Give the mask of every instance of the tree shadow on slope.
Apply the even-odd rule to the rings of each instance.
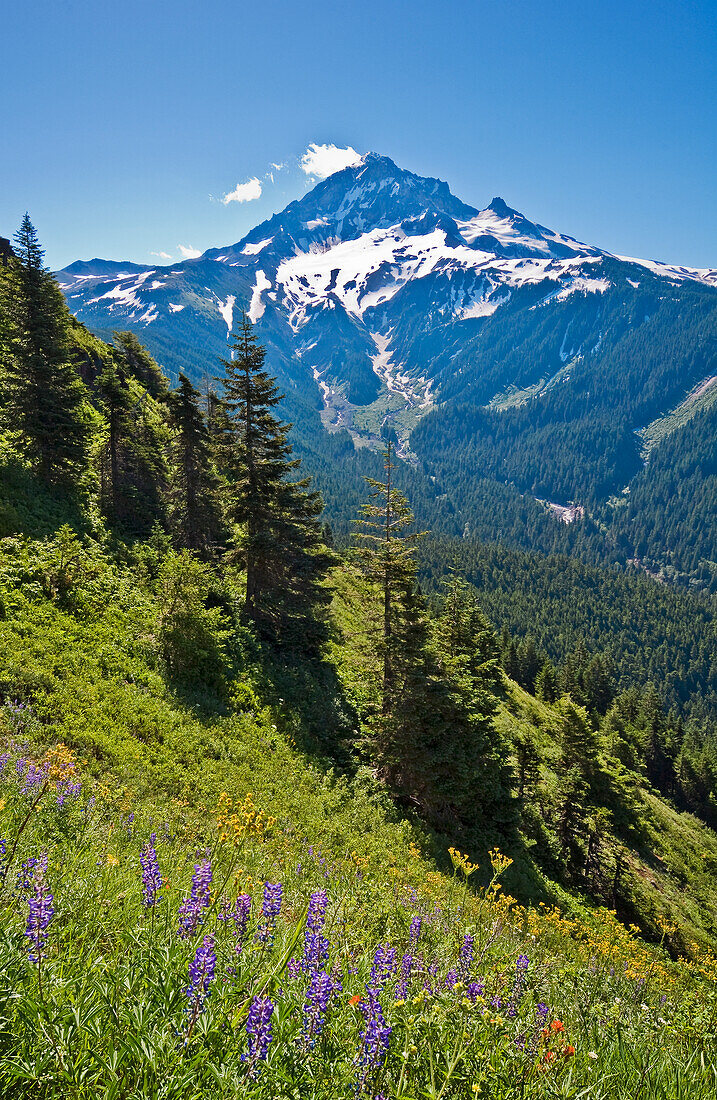
[[[90,526],[82,493],[78,490],[69,493],[67,485],[51,487],[38,477],[14,454],[0,454],[0,538],[16,535],[37,539],[54,535],[61,526],[68,524],[79,533],[87,532]]]

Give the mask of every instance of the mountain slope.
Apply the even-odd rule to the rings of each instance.
[[[368,153],[359,164],[332,175],[236,243],[176,265],[155,268],[95,260],[73,264],[58,276],[72,311],[92,329],[104,335],[114,328],[133,328],[172,376],[181,370],[197,381],[213,376],[238,310],[246,308],[267,348],[269,365],[286,394],[285,415],[295,423],[297,446],[317,474],[346,460],[354,447],[377,447],[382,432],[393,427],[426,495],[445,499],[453,516],[452,533],[484,530],[487,483],[506,486],[508,527],[517,528],[523,494],[563,507],[578,502],[578,518],[617,495],[643,468],[642,430],[671,412],[717,374],[717,272],[618,257],[532,222],[497,197],[482,211],[460,202],[443,182],[405,172],[387,158]],[[603,544],[597,552],[602,561],[610,556],[612,518],[602,514]],[[558,521],[546,511],[541,546],[564,537],[550,533]],[[345,527],[340,491],[328,503],[332,520]],[[358,456],[354,472],[372,472],[369,456]],[[496,538],[505,524],[497,519],[486,533]],[[585,534],[591,544],[600,541],[592,528]],[[626,545],[622,557],[638,556]]]
[[[535,224],[497,198],[481,212],[453,197],[446,184],[401,170],[387,158],[369,153],[360,164],[333,175],[232,246],[209,250],[199,258],[161,269],[102,261],[76,262],[59,275],[73,312],[96,329],[135,325],[153,349],[169,335],[177,348],[164,357],[172,373],[184,365],[187,344],[193,349],[195,377],[212,369],[238,309],[245,308],[271,345],[276,363],[297,387],[330,411],[337,388],[351,405],[368,405],[383,389],[419,412],[462,391],[474,396],[465,367],[479,337],[500,351],[500,339],[483,337],[488,318],[520,315],[526,338],[537,330],[559,333],[558,346],[533,366],[549,378],[584,349],[606,293],[614,288],[622,302],[644,297],[635,293],[644,284],[678,298],[685,282],[717,282],[717,274],[616,259],[601,250]],[[502,372],[480,370],[479,382],[489,400],[504,386],[535,381],[509,361]],[[573,299],[582,306],[583,319],[576,324]]]

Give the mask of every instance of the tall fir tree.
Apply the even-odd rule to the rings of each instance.
[[[166,398],[168,387],[167,380],[158,364],[138,339],[135,334],[130,331],[115,331],[113,335],[114,343],[123,359],[126,373],[137,379],[146,390],[155,398]]]
[[[443,608],[435,626],[436,648],[441,669],[459,703],[456,709],[456,732],[463,726],[460,752],[462,766],[467,779],[466,786],[481,817],[490,816],[493,821],[507,825],[514,822],[515,808],[511,793],[513,778],[510,765],[511,745],[497,727],[494,720],[500,700],[506,695],[498,641],[493,629],[479,607],[475,590],[453,570],[444,586]]]
[[[226,519],[233,528],[233,543],[226,557],[246,571],[245,615],[259,630],[280,644],[300,642],[306,649],[316,649],[326,637],[326,611],[332,596],[324,580],[334,558],[323,543],[319,518],[324,506],[319,493],[309,491],[310,479],[289,480],[301,461],[292,457],[288,434],[292,425],[281,422],[272,411],[282,399],[274,380],[264,368],[265,349],[258,344],[250,320],[243,313],[237,334],[233,334],[233,358],[220,360],[224,366],[222,406],[215,413],[218,461],[226,482],[223,492]]]
[[[222,540],[222,519],[218,500],[219,482],[213,467],[209,432],[200,405],[201,395],[184,375],[179,375],[179,388],[169,395],[170,422],[174,430],[171,448],[171,471],[168,495],[170,532],[177,548],[193,550],[206,560],[218,551]]]
[[[437,644],[417,582],[414,557],[419,534],[410,532],[413,516],[405,496],[395,488],[392,444],[390,440],[384,453],[385,482],[366,477],[371,493],[357,520],[356,561],[367,579],[373,582],[381,608],[381,629],[376,653],[381,669],[380,713],[370,722],[366,745],[381,778],[402,801],[415,808],[436,827],[469,833],[489,812],[494,815],[501,800],[506,810],[511,799],[500,777],[501,770],[492,723],[495,701],[492,691],[499,674],[494,639],[481,638],[482,623],[461,614],[454,624],[456,631],[467,631],[466,651],[457,658],[446,656],[440,633]]]
[[[412,592],[416,584],[416,567],[415,562],[416,544],[422,533],[407,531],[415,519],[406,498],[394,485],[394,476],[397,467],[394,461],[392,441],[389,437],[384,455],[385,482],[369,477],[364,478],[370,490],[368,501],[362,505],[356,525],[356,557],[366,577],[378,585],[381,592],[383,615],[382,638],[380,648],[382,671],[381,711],[385,716],[391,713],[394,697],[398,656],[405,640],[402,636],[400,626],[402,619],[401,594]]]
[[[141,391],[134,392],[123,373],[122,366],[110,358],[106,362],[96,384],[100,407],[106,418],[106,440],[99,453],[100,497],[102,509],[111,522],[134,536],[146,536],[157,522],[163,522],[165,512],[163,496],[167,481],[161,420],[158,414],[154,417],[146,406],[151,399]]]
[[[65,302],[57,282],[44,264],[44,253],[27,212],[15,237],[15,258],[11,262],[11,275],[5,286],[9,319],[7,325],[11,343],[5,357],[2,382],[5,425],[17,435],[19,445],[41,477],[48,483],[75,480],[87,468],[90,427],[85,407],[86,390],[72,361],[68,336],[70,320]]]
[[[497,708],[497,700],[504,695],[500,647],[495,632],[481,610],[473,587],[452,569],[451,574],[444,584],[443,606],[436,625],[436,632],[439,650],[447,667],[454,667],[458,676],[468,678],[471,693],[475,696],[485,693],[487,697],[485,705],[488,713],[493,714]]]

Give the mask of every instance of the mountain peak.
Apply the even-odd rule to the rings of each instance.
[[[500,196],[495,196],[486,209],[490,210],[498,216],[507,218],[516,216],[519,212],[509,207]]]

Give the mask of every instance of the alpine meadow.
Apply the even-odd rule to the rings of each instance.
[[[0,290],[0,1100],[713,1100],[717,1094],[717,347],[717,239],[698,211],[713,152],[694,140],[694,105],[681,94],[693,74],[709,115],[716,36],[708,5],[666,5],[660,18],[635,0],[589,16],[558,0],[543,7],[456,2],[450,28],[434,0],[349,12],[319,4],[301,17],[282,0],[272,13],[180,0],[175,10],[53,11],[42,1],[46,26],[32,12],[18,17],[6,70],[19,73],[24,20],[43,61],[22,82],[28,102],[6,112],[13,133],[1,219]],[[652,232],[665,252],[684,236],[687,263],[634,257]],[[345,135],[372,130],[399,153],[356,152]],[[477,192],[489,178],[528,213]],[[448,149],[457,191],[433,174],[439,161]],[[321,131],[345,144],[307,142]]]

